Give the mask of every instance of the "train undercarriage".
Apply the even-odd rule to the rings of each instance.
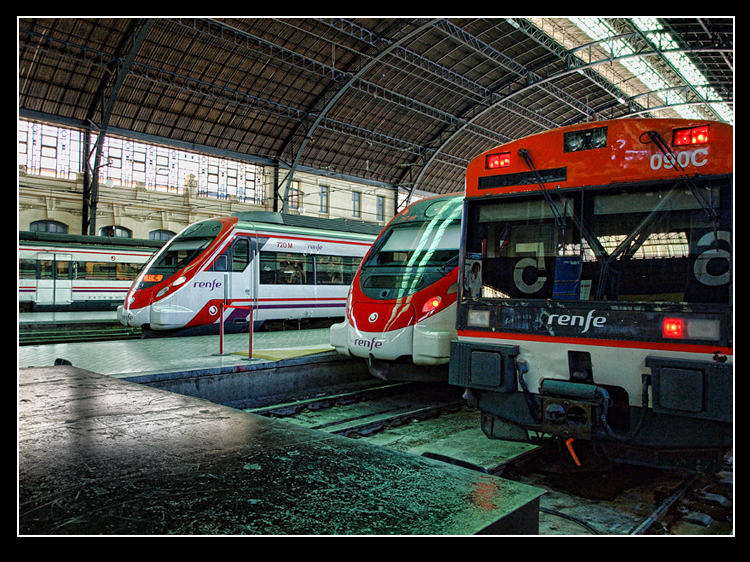
[[[645,362],[651,373],[642,373],[640,403],[632,406],[627,392],[620,387],[597,384],[592,376],[581,371],[572,371],[569,380],[541,377],[537,388],[530,388],[527,382],[527,365],[516,358],[518,347],[462,344],[454,341],[450,378],[450,384],[465,386],[467,402],[482,411],[482,430],[488,437],[526,442],[558,436],[573,453],[574,441],[591,441],[599,453],[614,461],[670,469],[682,469],[709,473],[720,469],[726,451],[731,448],[733,435],[732,408],[733,371],[731,363],[698,361],[651,357]]]

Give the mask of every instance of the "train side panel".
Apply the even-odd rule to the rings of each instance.
[[[161,244],[157,242],[129,240],[130,245],[105,244],[109,239],[100,240],[96,237],[85,236],[21,233],[18,251],[18,299],[21,310],[114,310],[117,305],[123,302],[127,291],[140,270]]]

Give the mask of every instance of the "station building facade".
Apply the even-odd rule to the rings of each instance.
[[[113,137],[107,139],[100,162],[95,216],[90,216],[95,228],[84,225],[84,185],[82,132],[58,126],[19,120],[17,194],[19,231],[32,230],[151,239],[167,239],[198,220],[248,211],[279,211],[328,218],[347,218],[385,225],[394,215],[397,203],[395,188],[381,183],[368,182],[337,174],[305,169],[295,171],[291,183],[286,180],[289,170],[258,159],[245,159],[239,155],[220,155],[191,151],[123,138]]]

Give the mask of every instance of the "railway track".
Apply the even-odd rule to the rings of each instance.
[[[467,407],[458,387],[437,387],[412,383],[386,383],[351,392],[311,397],[297,401],[246,409],[250,413],[279,418],[300,426],[369,441],[375,444],[464,466],[545,489],[540,508],[540,534],[545,535],[729,535],[733,534],[731,465],[719,476],[703,476],[614,464],[590,457],[584,446],[579,450],[583,466],[577,467],[555,440],[537,448],[510,444],[510,456],[488,469],[463,456],[459,447],[445,454],[430,452],[435,444],[476,439],[477,447],[493,448],[498,442],[480,436],[478,412]]]
[[[18,346],[41,345],[46,345],[58,343],[89,342],[98,341],[109,341],[141,338],[141,330],[137,328],[129,328],[119,325],[88,325],[84,326],[26,327],[19,329],[18,340]]]
[[[284,418],[291,422],[309,429],[320,429],[331,433],[352,437],[361,437],[386,429],[438,416],[443,413],[458,410],[465,406],[465,401],[461,397],[461,389],[454,387],[433,387],[411,383],[386,383],[343,393],[309,398],[293,402],[257,408],[250,408],[245,411],[271,417]]]

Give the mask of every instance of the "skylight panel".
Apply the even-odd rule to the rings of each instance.
[[[660,50],[686,82],[692,86],[706,101],[721,98],[686,54],[679,52],[680,46],[659,21],[655,18],[639,17],[631,20],[638,29]],[[685,100],[678,90],[670,90],[671,86],[653,66],[644,58],[624,58],[620,62],[650,89],[658,93],[661,98],[683,117],[690,118],[702,118],[693,108],[685,104]],[[603,41],[600,47],[614,57],[621,57],[636,54],[627,42],[614,38],[617,34],[603,18],[574,17],[569,20],[595,41]],[[724,120],[733,124],[734,119],[732,110],[727,103],[711,103],[711,105]]]

